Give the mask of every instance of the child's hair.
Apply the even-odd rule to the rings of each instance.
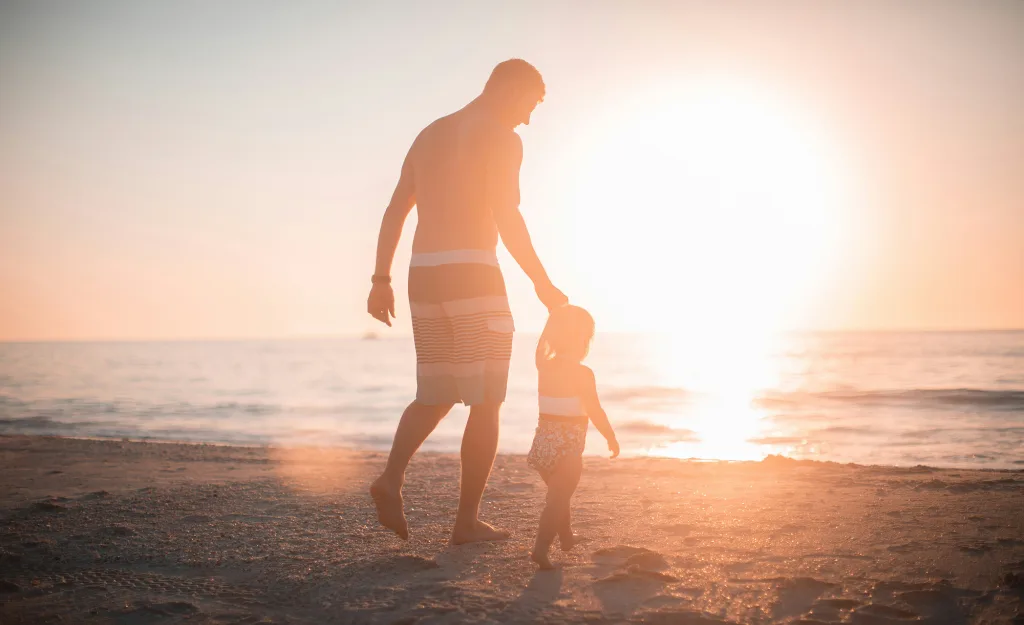
[[[595,330],[594,320],[588,311],[578,306],[565,305],[552,310],[539,340],[536,355],[536,362],[538,369],[546,362],[557,356],[562,356],[582,361],[588,353]]]

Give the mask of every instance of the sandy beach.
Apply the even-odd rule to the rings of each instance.
[[[1023,623],[1024,604],[1024,472],[877,467],[794,461],[773,457],[759,463],[701,463],[662,459],[588,459],[574,506],[576,529],[590,540],[570,553],[554,552],[563,569],[539,573],[527,557],[545,491],[521,456],[499,455],[484,501],[482,517],[513,531],[509,541],[453,547],[447,544],[457,498],[458,457],[424,453],[414,458],[405,492],[412,537],[406,544],[378,526],[366,489],[383,464],[383,454],[333,450],[256,448],[5,436],[0,437],[0,623],[432,623],[485,622],[814,623]]]

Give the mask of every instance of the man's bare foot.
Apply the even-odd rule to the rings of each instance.
[[[385,480],[383,476],[375,481],[369,490],[376,508],[379,522],[385,527],[391,530],[403,540],[408,540],[408,527],[404,512],[404,505],[400,488],[396,489]]]
[[[560,536],[559,541],[560,549],[565,552],[571,551],[573,549],[578,545],[587,541],[586,537],[574,534],[567,540]]]
[[[542,552],[536,549],[530,553],[530,559],[538,565],[541,570],[552,570],[558,567],[549,560],[547,552]]]
[[[472,529],[467,530],[457,527],[454,529],[451,540],[451,545],[459,545],[476,542],[495,541],[508,539],[511,534],[507,531],[496,528],[484,522],[478,520]]]

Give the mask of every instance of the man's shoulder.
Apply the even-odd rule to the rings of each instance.
[[[445,127],[450,125],[452,115],[447,116],[436,119],[421,130],[414,141],[414,146],[419,143],[429,140],[432,136],[444,131]]]
[[[501,147],[522,147],[521,137],[512,129],[499,123],[492,116],[476,111],[463,109],[447,117],[458,126],[460,132],[472,134],[494,145]]]
[[[499,126],[490,132],[492,133],[488,136],[487,141],[494,153],[504,159],[515,161],[522,158],[523,146],[520,136],[513,130]]]
[[[515,130],[502,125],[496,122],[492,121],[488,125],[488,130],[494,141],[506,146],[517,146],[521,148],[522,144],[521,138]]]
[[[417,135],[410,146],[409,152],[409,156],[413,158],[433,158],[433,154],[437,147],[440,139],[447,132],[446,128],[450,127],[450,115],[435,120],[422,129]]]
[[[518,133],[511,129],[505,129],[504,139],[509,147],[521,152],[523,147],[522,140]]]
[[[441,149],[454,143],[466,146],[475,146],[475,150],[481,150],[513,159],[522,157],[523,147],[521,138],[514,130],[500,124],[489,117],[472,111],[461,110],[432,121],[418,134],[409,151],[425,155],[433,154],[435,149]]]

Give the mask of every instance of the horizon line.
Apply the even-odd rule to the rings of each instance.
[[[258,336],[158,337],[78,338],[22,338],[0,339],[0,344],[50,344],[73,343],[200,343],[257,342],[261,341],[272,342],[328,340],[383,340],[412,339],[412,332],[386,333],[379,331],[365,331],[361,333],[315,334],[303,334],[268,336]],[[948,328],[890,328],[803,329],[778,330],[770,333],[776,335],[801,334],[924,334],[1011,333],[1024,332],[1024,327]],[[600,335],[661,335],[671,333],[665,331],[608,330],[596,332]],[[540,335],[540,330],[525,330],[515,332],[519,335]]]

